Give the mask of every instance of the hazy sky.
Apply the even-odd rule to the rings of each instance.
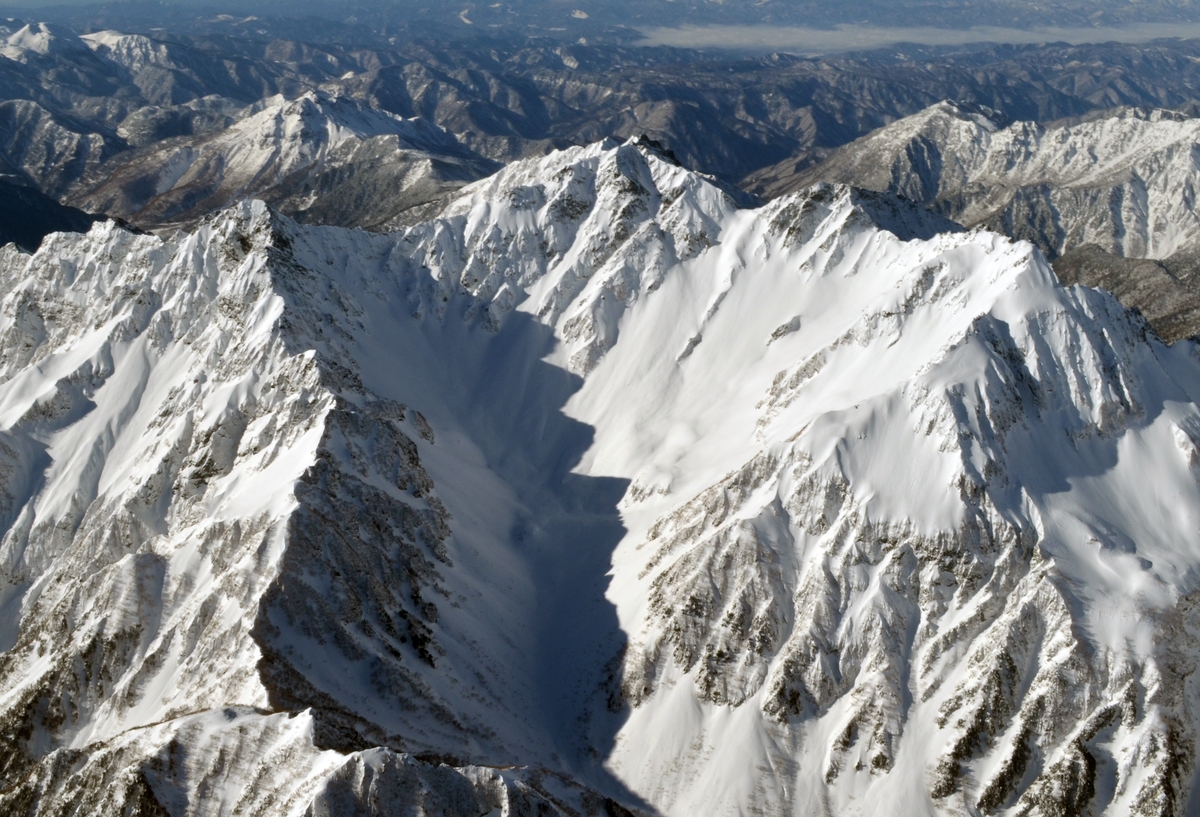
[[[316,14],[340,20],[341,15],[355,14],[353,21],[374,26],[421,21],[438,25],[442,34],[487,30],[533,33],[568,32],[573,37],[608,31],[641,32],[643,44],[816,55],[885,47],[901,42],[950,46],[984,42],[1027,44],[1050,42],[1084,43],[1114,41],[1132,43],[1172,37],[1200,38],[1200,5],[1187,0],[885,0],[164,0],[169,9],[155,3],[108,0],[106,10],[79,10],[80,6],[99,5],[91,0],[0,0],[0,12],[36,19],[40,9],[67,5],[71,10],[60,13],[47,12],[47,19],[86,26],[94,17],[133,20],[138,24],[176,19],[181,9],[203,7],[238,15],[299,16]]]
[[[645,39],[639,44],[705,48],[756,49],[812,55],[876,48],[904,42],[928,45],[958,45],[981,42],[1017,44],[1035,44],[1047,42],[1065,42],[1076,44],[1114,41],[1136,43],[1162,38],[1200,38],[1200,23],[1141,23],[1120,27],[1040,28],[1025,29],[981,27],[959,30],[928,27],[899,28],[862,25],[843,25],[830,30],[795,27],[758,26],[687,26],[676,28],[644,28]]]

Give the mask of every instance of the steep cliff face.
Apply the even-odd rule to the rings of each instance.
[[[759,207],[670,161],[650,142],[606,142],[516,164],[466,189],[434,219],[389,236],[298,225],[258,204],[241,205],[170,241],[100,225],[85,236],[54,235],[31,257],[9,248],[0,259],[1,615],[0,728],[4,807],[14,813],[67,814],[76,802],[131,814],[612,814],[869,813],[884,800],[898,813],[1183,813],[1195,768],[1195,567],[1200,561],[1200,364],[1190,343],[1167,347],[1107,294],[1062,286],[1032,246],[955,225],[887,196],[822,185]]]

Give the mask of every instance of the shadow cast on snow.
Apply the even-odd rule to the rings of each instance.
[[[594,443],[595,429],[564,414],[565,403],[584,385],[581,377],[544,361],[557,344],[552,330],[525,313],[513,312],[485,346],[464,420],[481,444],[490,468],[516,491],[523,509],[509,533],[512,544],[530,563],[537,595],[534,637],[538,646],[535,686],[545,732],[555,741],[555,754],[588,783],[625,802],[640,801],[599,764],[610,755],[623,718],[607,710],[608,672],[627,644],[614,607],[606,597],[614,550],[626,533],[618,506],[631,481],[625,479],[587,476],[572,472]]]
[[[563,412],[568,401],[583,385],[582,378],[545,361],[557,344],[553,329],[520,310],[509,313],[498,327],[488,327],[477,299],[462,293],[441,302],[445,313],[434,316],[427,306],[440,300],[438,287],[423,270],[376,282],[343,281],[366,310],[360,316],[366,328],[335,352],[357,358],[367,392],[426,414],[438,429],[438,448],[478,452],[487,478],[448,471],[433,475],[434,492],[453,487],[460,509],[476,500],[479,508],[496,508],[495,495],[472,497],[478,479],[508,495],[485,536],[458,543],[461,548],[496,549],[486,554],[459,552],[474,568],[443,564],[435,569],[448,578],[461,569],[499,595],[507,585],[478,570],[489,562],[520,565],[534,598],[512,599],[526,633],[507,633],[500,622],[479,622],[488,605],[452,613],[472,631],[454,634],[462,645],[479,637],[512,640],[527,645],[521,667],[505,667],[428,657],[424,669],[410,659],[380,657],[396,684],[370,687],[354,679],[354,663],[335,641],[344,623],[294,605],[311,624],[310,648],[342,663],[343,669],[330,674],[327,662],[281,657],[276,663],[297,666],[285,679],[304,693],[281,690],[276,708],[294,711],[310,706],[332,725],[329,748],[368,748],[375,739],[428,760],[493,765],[534,765],[567,775],[617,801],[644,807],[644,803],[604,768],[625,717],[608,709],[612,670],[627,643],[613,604],[606,598],[614,550],[626,534],[618,506],[630,481],[573,473],[595,441],[595,430]],[[455,689],[478,687],[467,718],[423,699],[420,680],[406,681],[403,674],[435,685],[453,678]],[[347,520],[320,541],[348,540],[331,548],[368,552],[378,547],[352,533],[359,523]],[[506,739],[503,731],[514,716],[541,747]],[[507,711],[490,716],[485,706],[482,732],[473,721],[483,699]],[[289,350],[298,354],[325,345],[319,338],[304,338]],[[423,708],[438,721],[434,731],[424,729],[415,713]],[[467,441],[442,443],[444,430]],[[377,285],[390,290],[380,299],[370,290]],[[434,638],[446,621],[430,624]],[[527,700],[503,700],[504,695],[527,695]],[[490,688],[490,673],[505,680]],[[298,582],[291,598],[307,591]],[[360,691],[377,690],[372,702]],[[266,621],[259,631],[269,635],[272,626]],[[313,573],[299,564],[295,573]]]

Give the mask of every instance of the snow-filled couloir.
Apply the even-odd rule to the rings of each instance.
[[[170,241],[98,225],[87,236],[52,235],[32,257],[8,247],[0,261],[0,455],[3,459],[0,726],[4,808],[49,814],[73,801],[146,814],[615,814],[878,814],[961,814],[1184,813],[1195,767],[1196,566],[1200,566],[1200,361],[1191,342],[1168,346],[1104,292],[1060,286],[1036,249],[984,231],[968,232],[886,196],[823,185],[756,207],[639,142],[602,143],[516,164],[466,189],[433,220],[391,235],[299,226],[258,204],[241,205]]]

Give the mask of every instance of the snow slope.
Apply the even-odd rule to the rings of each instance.
[[[1198,719],[1194,683],[1200,507],[1200,364],[1193,344],[1162,345],[1139,318],[1099,291],[1061,287],[1036,249],[981,230],[968,232],[887,196],[822,185],[756,208],[641,142],[606,142],[515,164],[465,189],[436,219],[388,236],[301,226],[256,204],[241,205],[170,241],[99,225],[86,236],[51,236],[33,257],[8,249],[0,260],[0,425],[3,429],[3,607],[0,670],[1,807],[49,814],[73,801],[139,813],[426,814],[547,813],[794,814],[960,814],[1184,813],[1192,791]]]
[[[821,163],[777,184],[776,192],[802,188],[820,179],[899,194],[927,205],[967,226],[983,225],[1019,239],[1031,240],[1052,256],[1092,243],[1120,256],[1161,259],[1200,246],[1200,224],[1195,213],[1195,193],[1200,177],[1195,145],[1200,137],[1200,119],[1160,110],[1117,109],[1071,124],[1043,126],[1032,122],[1006,123],[993,113],[944,102],[885,127],[839,149]]]

